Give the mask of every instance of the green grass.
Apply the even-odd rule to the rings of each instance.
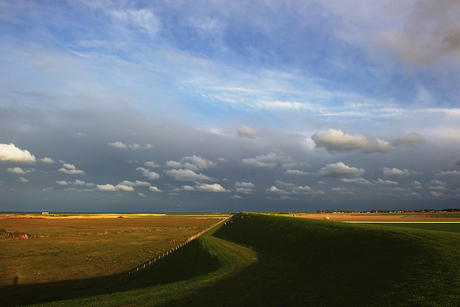
[[[431,223],[415,223],[411,222],[405,223],[375,223],[370,222],[365,224],[372,224],[382,226],[399,227],[417,229],[432,230],[439,231],[456,232],[460,232],[460,223],[445,223],[441,222]]]
[[[44,306],[241,306],[458,306],[460,302],[460,234],[454,233],[374,225],[350,224],[328,221],[251,214],[233,216],[232,221],[209,232],[143,272],[129,282],[120,286],[112,293],[51,302]]]

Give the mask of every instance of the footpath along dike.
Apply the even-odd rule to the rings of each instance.
[[[180,248],[188,244],[202,235],[207,232],[224,222],[231,218],[226,218],[214,224],[207,229],[196,234],[196,235],[192,236],[185,242],[173,248],[159,256],[130,271],[124,276],[120,277],[116,282],[112,281],[108,286],[109,290],[113,288],[113,287],[117,287],[122,285],[136,276],[141,272],[169,255]]]

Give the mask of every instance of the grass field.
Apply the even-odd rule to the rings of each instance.
[[[225,216],[209,215],[124,215],[123,217],[106,215],[73,215],[42,218],[38,215],[20,216],[3,215],[0,219],[0,229],[11,231],[18,230],[29,234],[29,240],[6,237],[0,241],[0,300],[2,304],[27,303],[68,298],[90,293],[98,293],[132,269],[156,257],[186,241],[190,237],[206,229],[220,220]]]
[[[170,255],[141,273],[137,277],[105,294],[89,293],[77,298],[70,296],[52,299],[48,303],[35,306],[225,306],[460,306],[460,234],[449,231],[439,231],[367,224],[352,224],[330,221],[303,219],[255,214],[239,214]]]
[[[364,224],[349,224],[330,221],[302,219],[252,214],[246,215],[242,214],[235,216],[224,225],[219,226],[143,272],[129,282],[117,288],[111,293],[63,300],[35,306],[242,306],[458,306],[460,302],[460,237],[459,233]]]

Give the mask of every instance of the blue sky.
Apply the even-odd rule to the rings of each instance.
[[[0,211],[121,211],[125,212],[266,211],[341,209],[400,209],[447,208],[460,206],[460,20],[460,6],[457,1],[333,1],[19,1],[0,0]]]

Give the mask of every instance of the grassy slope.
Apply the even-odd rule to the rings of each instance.
[[[233,221],[202,237],[173,254],[112,294],[95,296],[72,301],[58,302],[48,305],[89,306],[190,306],[414,306],[458,306],[460,301],[460,263],[458,256],[460,245],[460,235],[453,233],[362,225],[258,215],[233,217]]]

